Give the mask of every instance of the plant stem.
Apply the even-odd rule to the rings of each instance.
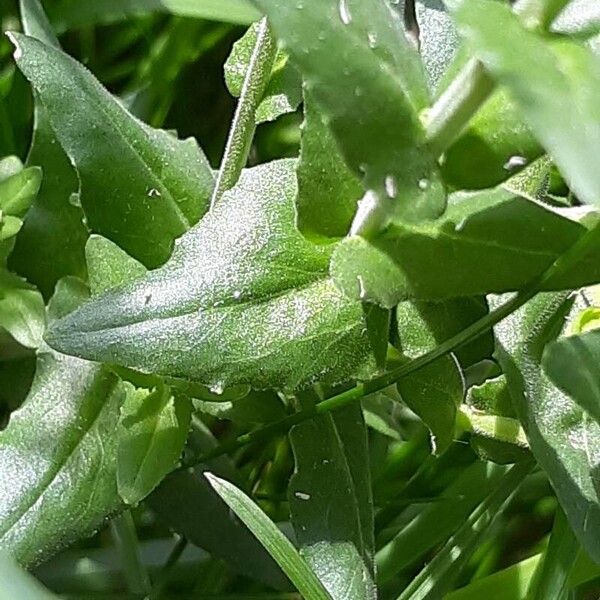
[[[134,521],[130,511],[128,510],[115,517],[111,522],[111,528],[113,537],[123,565],[123,571],[129,591],[134,594],[149,594],[151,587],[149,577],[140,559],[137,535]]]
[[[367,395],[383,389],[426,366],[443,356],[474,340],[524,305],[542,289],[551,289],[549,284],[573,266],[591,249],[600,243],[600,222],[584,234],[562,255],[557,258],[543,273],[504,304],[442,343],[432,350],[382,375],[322,401],[309,408],[293,414],[279,421],[249,432],[222,444],[198,457],[193,457],[183,462],[181,468],[186,468],[234,451],[248,444],[267,440],[276,435],[288,431],[291,427],[315,416],[331,412],[359,400]]]
[[[244,81],[214,189],[211,201],[211,208],[216,205],[224,192],[233,187],[237,181],[247,161],[255,129],[255,113],[261,101],[270,78],[277,50],[275,41],[271,33],[267,19],[263,18],[259,23],[256,42]]]
[[[150,600],[157,600],[161,597],[169,582],[173,568],[183,553],[188,543],[187,539],[184,537],[180,537],[169,555],[165,564],[157,578],[151,591],[147,598]]]
[[[490,77],[481,63],[475,59],[470,59],[431,108],[429,112],[426,130],[426,140],[435,157],[441,155],[460,134],[495,88],[495,83]]]

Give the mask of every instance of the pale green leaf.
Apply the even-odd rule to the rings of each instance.
[[[58,598],[44,587],[31,575],[19,567],[13,559],[0,552],[0,600],[55,600]]]

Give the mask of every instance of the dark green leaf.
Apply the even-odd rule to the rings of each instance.
[[[336,282],[349,296],[391,307],[408,298],[437,301],[455,297],[519,289],[542,272],[587,230],[575,220],[582,217],[579,209],[554,210],[537,202],[518,197],[501,188],[477,192],[458,192],[451,196],[448,208],[443,217],[433,224],[419,225],[404,224],[392,227],[377,239],[370,242],[358,237],[348,238],[335,249],[330,270]],[[594,248],[575,265],[573,270],[547,282],[548,289],[565,289],[593,283],[600,279],[599,248]]]
[[[568,396],[553,385],[541,368],[542,355],[547,344],[552,342],[562,330],[571,305],[564,294],[547,294],[539,296],[496,328],[496,333],[502,346],[499,358],[507,379],[518,416],[525,430],[533,454],[548,475],[571,525],[583,546],[596,561],[600,561],[600,539],[597,534],[600,527],[600,493],[595,482],[600,462],[600,425],[587,414]]]
[[[376,591],[372,580],[373,542],[373,512],[365,426],[359,405],[345,408],[334,415],[324,415],[297,426],[289,433],[296,462],[296,469],[288,489],[291,515],[301,553],[334,599],[341,600],[349,597],[358,599],[375,599]]]
[[[600,106],[597,99],[600,94],[600,60],[584,45],[566,39],[550,42],[537,34],[526,30],[507,4],[487,0],[462,0],[455,3],[454,13],[460,31],[476,55],[499,82],[507,87],[520,108],[528,125],[553,158],[573,190],[582,202],[600,205],[600,156],[597,151],[599,136]]]
[[[117,462],[117,479],[119,494],[127,504],[134,505],[149,494],[176,465],[181,455],[189,430],[191,415],[191,405],[188,399],[173,397],[169,388],[165,386],[155,390],[149,394],[146,390],[131,390],[122,406],[117,432],[118,445]]]
[[[288,56],[280,49],[276,56],[270,80],[265,91],[263,99],[256,111],[255,119],[257,123],[275,120],[280,116],[295,111],[298,107],[302,99],[302,87],[301,76],[297,70],[290,62]],[[259,23],[254,23],[247,31],[243,37],[234,44],[232,51],[224,67],[226,84],[232,95],[239,97],[242,91],[243,84],[251,59],[256,42]]]
[[[163,263],[171,253],[173,242],[206,212],[213,182],[208,163],[193,140],[179,141],[169,133],[152,129],[132,117],[117,100],[108,94],[85,68],[59,50],[30,37],[14,33],[15,55],[18,64],[38,95],[58,139],[78,171],[81,183],[81,202],[90,228],[116,242],[128,253],[150,267]]]
[[[208,472],[204,474],[212,487],[238,517],[252,532],[259,540],[273,557],[303,596],[312,600],[332,600],[330,596],[317,577],[292,544],[268,517],[261,510],[256,504],[234,485]]]
[[[293,161],[280,161],[245,171],[240,181],[196,227],[178,241],[173,257],[164,267],[150,273],[143,279],[103,295],[55,326],[48,335],[51,343],[65,351],[95,360],[105,360],[142,371],[194,379],[216,389],[245,382],[259,388],[296,388],[315,380],[336,383],[374,373],[375,365],[362,305],[346,299],[327,277],[329,251],[306,241],[294,227],[295,174]]]
[[[329,125],[349,166],[363,181],[365,189],[371,190],[356,223],[357,228],[366,233],[377,232],[391,221],[401,220],[418,221],[435,217],[442,212],[445,204],[445,194],[434,159],[424,147],[424,132],[417,113],[428,105],[428,92],[420,60],[405,36],[400,16],[388,3],[377,0],[305,0],[299,3],[286,0],[253,0],[269,17],[275,31],[302,72],[306,88],[319,107],[323,120]]]
[[[600,330],[593,330],[587,333],[563,337],[558,340],[547,345],[542,358],[543,370],[550,381],[566,394],[600,423]]]
[[[103,0],[99,2],[95,0],[61,0],[51,11],[52,20],[57,28],[62,31],[66,29],[74,28],[97,24],[103,24],[123,20],[132,16],[157,12],[170,13],[182,16],[221,21],[239,24],[248,24],[259,18],[259,14],[247,0]]]
[[[297,226],[305,236],[316,242],[329,238],[342,238],[348,233],[357,208],[358,199],[363,195],[363,190],[357,177],[347,167],[341,155],[334,137],[325,123],[310,94],[305,91],[304,110],[305,119],[303,123],[299,163],[297,168],[298,180],[298,193],[296,201],[297,219]]]
[[[23,406],[12,415],[8,427],[0,435],[0,469],[5,475],[0,481],[0,547],[25,564],[38,563],[64,546],[93,532],[109,514],[116,511],[121,505],[116,488],[116,437],[114,433],[117,423],[119,407],[125,395],[125,390],[116,377],[98,365],[62,355],[43,347],[39,352],[37,371],[32,388]],[[52,309],[53,313],[63,313],[75,302],[79,293],[66,283],[58,286]]]

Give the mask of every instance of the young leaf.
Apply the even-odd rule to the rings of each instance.
[[[363,190],[359,180],[349,169],[340,153],[336,141],[321,115],[310,93],[305,90],[304,109],[300,154],[297,170],[298,182],[298,192],[296,200],[297,226],[304,235],[315,242],[323,241],[323,239],[344,237],[350,229]]]
[[[39,190],[42,179],[42,170],[38,167],[30,167],[22,170],[5,179],[0,180],[0,211],[5,214],[22,219],[36,197]]]
[[[22,407],[12,414],[9,425],[0,435],[0,469],[6,476],[0,479],[0,548],[9,552],[23,564],[37,564],[69,543],[93,532],[106,517],[121,506],[116,487],[116,437],[114,433],[117,423],[119,406],[124,398],[125,390],[116,377],[98,365],[62,355],[42,346],[39,352],[36,376],[29,394]],[[80,292],[67,281],[58,286],[51,308],[53,314],[63,314],[79,301]]]
[[[302,82],[300,74],[290,62],[289,57],[280,49],[276,55],[273,70],[262,101],[256,110],[255,119],[257,124],[267,121],[272,121],[285,114],[293,112],[297,109],[302,99]],[[229,57],[224,66],[226,83],[230,93],[236,97],[240,96],[243,84],[256,43],[259,24],[253,23],[242,38],[235,43]]]
[[[365,189],[372,191],[357,228],[365,232],[378,231],[390,221],[405,220],[413,222],[436,217],[444,210],[445,192],[437,171],[435,159],[424,146],[424,132],[417,113],[428,105],[428,94],[420,59],[406,38],[399,15],[388,3],[377,0],[306,0],[299,3],[286,0],[253,0],[269,17],[275,31],[302,72],[306,88],[319,107],[323,118],[329,125],[349,166],[363,181]]]
[[[557,212],[540,203],[521,198],[500,187],[479,192],[457,192],[450,197],[448,209],[442,218],[432,224],[405,224],[394,226],[378,238],[369,242],[359,237],[351,237],[338,245],[333,254],[331,272],[336,282],[349,296],[391,307],[406,299],[412,298],[437,301],[455,297],[479,295],[492,292],[517,290],[541,273],[587,230],[584,226],[566,217],[579,218],[577,209]],[[597,282],[600,277],[598,255],[600,248],[595,248],[583,257],[573,270],[547,282],[548,289],[566,289]]]
[[[53,22],[59,31],[92,25],[112,23],[136,15],[141,15],[158,12],[169,13],[180,16],[207,19],[245,25],[250,24],[261,16],[247,0],[103,0],[99,3],[95,0],[62,0],[53,7],[50,13]]]
[[[39,193],[27,215],[9,260],[9,266],[39,287],[46,298],[50,297],[58,280],[67,275],[85,277],[86,271],[83,251],[88,232],[83,222],[83,212],[74,200],[78,187],[77,173],[62,149],[51,127],[45,111],[38,98],[34,96],[34,131],[27,161],[28,165],[40,165],[44,174]],[[48,45],[59,48],[58,42],[38,0],[21,0],[20,6],[24,32]]]
[[[241,491],[232,484],[207,472],[205,476],[213,488],[242,522],[246,525],[265,547],[303,596],[312,600],[331,600],[332,598],[323,585],[292,544],[268,517]]]
[[[498,356],[509,385],[513,402],[535,458],[546,472],[571,525],[583,546],[596,561],[600,561],[600,539],[597,534],[600,527],[600,491],[595,480],[600,462],[600,424],[595,421],[568,396],[555,387],[541,368],[542,355],[547,344],[552,342],[562,330],[571,305],[564,294],[547,294],[539,296],[496,328],[496,334],[502,346],[498,351]]]
[[[0,269],[0,326],[7,330],[15,340],[24,346],[31,348],[38,348],[41,344],[46,322],[43,298],[37,290],[21,278],[3,269]]]
[[[600,107],[597,101],[600,91],[600,62],[588,48],[574,41],[563,39],[553,43],[535,33],[525,30],[518,18],[507,5],[489,0],[461,0],[455,3],[454,15],[460,31],[476,55],[495,78],[508,89],[522,111],[528,125],[552,157],[573,190],[582,202],[600,206],[600,157],[597,151],[600,134]],[[507,37],[512,41],[506,45]]]
[[[302,555],[334,599],[341,600],[350,597],[358,599],[375,599],[376,591],[373,581],[373,512],[365,426],[359,405],[353,405],[331,415],[324,415],[294,427],[289,434],[297,467],[288,487],[291,517]]]
[[[31,83],[45,109],[53,129],[70,159],[76,166],[81,183],[80,198],[90,228],[116,242],[127,252],[147,266],[154,267],[166,261],[171,252],[173,242],[204,214],[207,209],[213,182],[208,163],[193,140],[179,141],[169,133],[148,127],[127,113],[121,103],[108,94],[85,68],[59,50],[28,36],[14,34],[15,58],[20,68]]]
[[[143,279],[106,293],[52,328],[48,335],[51,344],[65,351],[95,360],[104,360],[142,371],[195,379],[209,386],[224,388],[239,383],[246,383],[258,388],[296,388],[316,380],[332,383],[372,374],[376,368],[366,325],[367,319],[360,303],[347,300],[326,276],[330,250],[308,243],[294,227],[295,174],[293,161],[279,161],[245,171],[240,181],[197,226],[179,240],[172,258],[164,267],[150,273]]]
[[[119,494],[127,504],[134,505],[149,494],[176,465],[181,455],[188,433],[191,416],[191,404],[189,399],[173,397],[167,386],[155,390],[149,394],[146,390],[130,391],[122,407],[117,432],[118,445],[117,462],[117,481]]]

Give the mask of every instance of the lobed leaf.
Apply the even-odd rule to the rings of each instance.
[[[179,240],[170,262],[143,279],[104,294],[53,327],[48,334],[49,343],[63,351],[96,360],[123,365],[140,371],[193,379],[218,389],[244,382],[258,388],[297,388],[316,380],[331,384],[374,373],[376,366],[367,326],[368,312],[360,303],[347,300],[326,276],[330,250],[309,244],[294,227],[293,201],[296,191],[293,161],[279,161],[244,171],[240,181],[202,221]]]

